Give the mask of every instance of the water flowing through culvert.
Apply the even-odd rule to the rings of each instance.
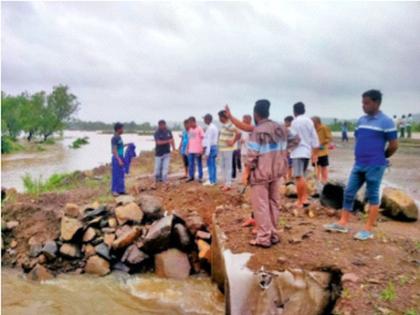
[[[197,315],[224,314],[224,297],[208,277],[191,277],[183,281],[160,278],[150,274],[145,274],[133,276],[114,273],[108,276],[100,278],[86,275],[61,275],[56,279],[40,283],[27,280],[17,270],[5,269],[2,273],[2,314],[8,315],[31,314],[65,315],[104,314],[116,314],[121,315],[128,314]]]

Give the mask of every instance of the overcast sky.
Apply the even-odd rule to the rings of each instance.
[[[362,114],[360,100],[361,92],[371,88],[379,88],[384,92],[383,109],[389,115],[420,111],[420,3],[347,3],[261,2],[257,3],[239,2],[221,2],[177,3],[173,2],[57,3],[28,2],[2,3],[2,80],[2,90],[12,94],[27,91],[48,90],[60,83],[68,85],[81,102],[78,118],[86,120],[154,122],[158,119],[179,120],[191,115],[201,116],[207,112],[215,114],[227,102],[237,114],[251,112],[256,99],[267,98],[272,102],[272,118],[279,120],[291,113],[292,105],[299,100],[307,105],[307,114],[326,117],[355,118]]]

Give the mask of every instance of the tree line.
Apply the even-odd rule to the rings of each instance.
[[[71,130],[94,131],[98,131],[113,132],[113,123],[107,123],[100,121],[87,121],[77,120],[73,119],[66,124],[66,129]],[[127,133],[151,132],[156,131],[157,125],[153,125],[149,122],[137,123],[132,121],[130,122],[122,122],[124,126],[124,131]],[[173,130],[182,130],[182,127],[180,123],[168,123],[168,126]]]
[[[42,137],[42,141],[46,141],[52,135],[63,130],[73,114],[77,112],[80,104],[75,95],[69,92],[69,87],[64,85],[54,86],[51,93],[47,93],[42,91],[31,94],[24,92],[18,95],[9,95],[2,91],[1,94],[2,126],[2,140],[7,139],[14,141],[23,134],[25,135],[27,140],[31,141],[36,137]]]

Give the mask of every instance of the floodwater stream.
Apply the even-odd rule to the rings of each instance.
[[[215,315],[224,313],[224,297],[209,278],[191,277],[185,281],[159,278],[155,276],[147,274],[132,276],[116,273],[100,278],[87,275],[61,275],[57,278],[40,283],[25,279],[20,272],[6,268],[2,273],[2,315],[35,315],[39,314],[54,315],[115,314],[121,315],[132,314],[181,315]]]

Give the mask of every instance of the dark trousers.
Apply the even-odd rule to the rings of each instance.
[[[236,178],[237,170],[240,172],[242,168],[241,163],[241,150],[239,149],[234,151],[233,150],[232,163],[232,178]]]

